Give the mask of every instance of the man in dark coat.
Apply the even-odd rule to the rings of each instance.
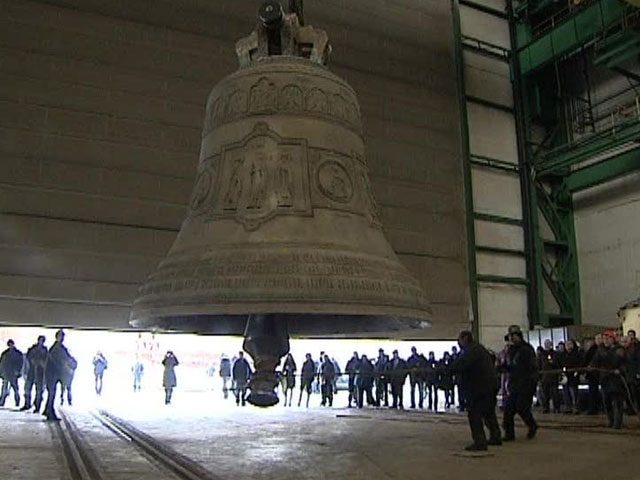
[[[438,375],[438,363],[432,350],[428,355],[426,367],[425,382],[426,393],[428,398],[428,409],[437,412],[438,402],[438,386],[439,382]]]
[[[31,346],[26,353],[26,358],[29,365],[25,383],[25,401],[24,406],[20,409],[23,411],[28,410],[32,407],[31,396],[34,384],[35,386],[35,399],[33,405],[34,409],[34,413],[38,413],[40,409],[42,401],[44,388],[44,373],[48,351],[44,345],[45,341],[45,337],[41,335],[37,339],[37,343]]]
[[[624,373],[625,354],[624,348],[616,343],[615,332],[611,331],[607,331],[603,334],[604,344],[597,351],[590,365],[592,367],[597,369],[600,373],[600,383],[604,399],[604,405],[608,418],[610,428],[620,429],[623,421],[624,406],[624,402],[626,391],[623,379]]]
[[[600,377],[597,370],[587,370],[586,377],[588,385],[588,407],[587,414],[596,416],[601,409],[601,396],[599,391]],[[585,355],[584,362],[586,366],[591,365],[596,354],[603,344],[603,340],[602,335],[598,334],[593,340],[587,340],[585,343]]]
[[[411,408],[416,408],[415,397],[415,390],[418,389],[418,404],[419,408],[423,408],[424,396],[424,383],[427,365],[427,360],[422,354],[418,354],[415,345],[411,349],[412,354],[407,360],[407,366],[409,370],[410,383],[411,387]]]
[[[58,421],[59,419],[56,414],[54,406],[57,384],[64,382],[69,370],[74,370],[77,365],[76,361],[69,353],[67,349],[63,344],[65,335],[62,330],[58,330],[55,335],[56,340],[49,350],[45,366],[45,382],[47,390],[47,401],[43,414],[47,420]]]
[[[554,350],[551,340],[544,340],[544,349],[538,353],[537,357],[538,363],[538,367],[540,374],[540,380],[542,391],[542,395],[543,413],[550,413],[550,403],[553,402],[553,409],[554,413],[560,413],[558,385],[559,381],[559,376],[558,371],[561,365],[558,359],[560,354]]]
[[[501,434],[495,411],[498,386],[498,380],[493,358],[483,346],[474,341],[472,333],[468,331],[462,331],[459,335],[458,342],[462,351],[452,363],[449,368],[459,379],[460,389],[464,396],[473,442],[465,448],[470,451],[486,450],[488,445],[501,445]],[[489,427],[490,437],[488,442],[484,431],[483,422]]]
[[[358,368],[356,383],[358,395],[357,401],[358,409],[363,407],[365,392],[366,394],[367,404],[371,405],[375,404],[372,392],[374,377],[374,364],[363,354],[360,360]]]
[[[165,391],[165,405],[169,405],[172,400],[173,389],[177,387],[177,379],[175,371],[175,367],[179,366],[179,361],[172,351],[167,351],[162,361],[163,369],[163,387]]]
[[[316,367],[314,362],[310,353],[307,353],[305,362],[303,364],[301,372],[301,379],[300,394],[299,398],[298,407],[300,407],[302,399],[303,393],[305,390],[307,394],[306,406],[308,409],[310,396],[312,391],[312,387],[316,374]]]
[[[9,395],[10,388],[13,389],[15,405],[19,407],[20,399],[18,383],[18,379],[21,375],[23,364],[23,353],[15,347],[14,341],[10,339],[7,343],[8,348],[0,355],[0,377],[2,377],[2,386],[0,392],[0,406],[4,406],[6,399]]]
[[[240,351],[237,359],[234,363],[232,369],[232,373],[235,386],[235,390],[236,404],[244,406],[246,405],[246,393],[248,385],[252,372],[251,368],[247,360],[245,359],[242,351]]]
[[[345,372],[348,376],[348,390],[349,394],[348,401],[348,408],[352,407],[352,401],[358,403],[357,399],[358,397],[356,387],[356,375],[358,371],[359,367],[360,360],[357,352],[354,352],[352,357],[347,363],[345,367]]]
[[[321,406],[328,405],[330,407],[332,406],[334,390],[334,380],[336,376],[336,370],[334,364],[326,354],[320,368],[321,386],[322,399]]]
[[[403,402],[403,389],[406,377],[408,373],[406,361],[399,357],[397,349],[392,352],[393,356],[389,363],[389,367],[388,368],[391,386],[391,390],[393,401],[391,408],[395,409],[397,408],[404,409]]]
[[[536,389],[538,373],[536,355],[532,346],[524,341],[522,332],[515,327],[511,327],[509,332],[511,343],[507,352],[506,367],[508,375],[507,386],[507,397],[504,408],[504,416],[503,420],[505,433],[503,441],[515,441],[515,431],[514,422],[515,414],[518,413],[528,427],[527,439],[531,439],[535,437],[537,429],[537,424],[532,414],[533,397]]]
[[[565,345],[566,351],[559,359],[560,365],[563,370],[567,380],[566,384],[563,389],[565,412],[579,414],[579,404],[578,400],[579,386],[579,369],[584,366],[584,360],[582,352],[578,347],[576,343],[573,339],[568,339]]]
[[[374,366],[375,376],[375,383],[376,391],[375,402],[376,406],[382,406],[382,402],[384,398],[384,406],[389,407],[388,396],[388,377],[387,372],[389,364],[388,356],[384,353],[383,349],[379,349],[379,354]]]

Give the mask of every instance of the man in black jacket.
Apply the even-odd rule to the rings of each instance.
[[[321,387],[322,399],[321,406],[327,405],[331,408],[333,402],[334,390],[333,383],[336,376],[336,371],[334,363],[330,359],[328,355],[324,355],[324,360],[320,367]]]
[[[397,409],[395,408],[404,409],[403,402],[403,388],[408,371],[406,362],[399,357],[397,349],[392,352],[392,358],[389,363],[389,368],[388,366],[391,387],[391,391],[393,399],[393,403],[390,408]]]
[[[375,388],[376,386],[375,402],[376,406],[381,406],[384,399],[384,406],[389,407],[388,396],[388,376],[386,373],[388,369],[389,360],[387,355],[384,353],[383,349],[379,349],[379,354],[374,366],[375,374]]]
[[[244,357],[244,354],[241,350],[238,357],[232,367],[232,373],[235,389],[236,405],[246,406],[246,393],[248,385],[252,372],[251,368],[248,362]]]
[[[367,404],[371,405],[375,404],[372,392],[374,376],[374,365],[363,353],[358,366],[358,372],[356,382],[358,395],[357,402],[358,408],[362,408],[364,403],[364,397],[366,393]]]
[[[348,403],[348,408],[352,407],[352,401],[358,402],[358,397],[356,389],[356,375],[358,371],[359,367],[360,360],[357,352],[354,352],[352,357],[347,363],[345,368],[345,372],[348,376],[348,390],[349,394]]]
[[[536,354],[532,346],[524,341],[522,332],[511,327],[510,332],[511,344],[507,352],[506,366],[508,375],[508,382],[507,397],[504,408],[504,416],[503,420],[505,433],[503,441],[515,441],[514,417],[517,412],[528,427],[527,439],[533,439],[537,430],[537,423],[533,417],[531,409],[536,388],[538,374]]]
[[[54,406],[56,391],[58,382],[64,384],[68,374],[67,372],[76,368],[77,364],[76,360],[70,355],[67,349],[63,344],[65,334],[62,330],[58,330],[55,336],[56,341],[49,350],[45,367],[45,380],[47,391],[47,401],[43,414],[48,420],[55,421],[59,420],[56,414]]]
[[[15,347],[14,341],[10,339],[7,343],[8,348],[4,351],[0,357],[0,377],[2,377],[2,385],[0,393],[0,406],[4,406],[6,399],[9,395],[10,388],[13,389],[15,405],[19,406],[20,400],[18,383],[18,379],[21,375],[23,364],[23,353]]]
[[[438,362],[435,358],[435,354],[432,350],[428,355],[425,378],[426,394],[428,398],[428,409],[437,412],[438,408],[438,385],[439,381],[438,376]]]
[[[487,450],[487,445],[501,445],[501,434],[495,411],[498,386],[498,380],[492,357],[484,347],[474,341],[472,333],[468,331],[463,331],[459,333],[458,342],[462,351],[449,367],[459,378],[461,391],[464,395],[473,442],[464,449],[470,451]],[[488,442],[484,431],[483,422],[487,425],[491,434]]]
[[[597,415],[602,406],[600,391],[599,392],[600,378],[598,370],[588,370],[586,373],[586,377],[588,384],[588,407],[587,414],[592,415]],[[589,339],[585,340],[585,355],[584,362],[587,366],[591,364],[596,354],[603,344],[603,339],[601,334],[597,334],[593,340]]]
[[[411,408],[416,408],[415,397],[416,386],[418,389],[418,404],[419,408],[423,409],[424,393],[424,382],[427,365],[427,360],[423,354],[418,354],[415,345],[411,349],[412,354],[407,360],[407,366],[409,370],[411,393]]]
[[[25,383],[25,401],[24,406],[20,409],[23,411],[28,410],[32,407],[31,396],[34,384],[35,387],[34,413],[38,413],[42,402],[44,387],[44,371],[46,363],[48,351],[44,345],[45,341],[45,337],[41,335],[37,337],[37,343],[31,346],[27,352],[26,357],[29,367]]]
[[[598,371],[600,375],[600,383],[603,396],[604,405],[609,421],[608,425],[610,428],[621,429],[623,421],[623,411],[625,395],[627,394],[623,378],[624,374],[625,353],[624,348],[616,343],[616,332],[609,330],[603,333],[604,343],[597,351],[590,365]]]
[[[554,413],[560,413],[559,396],[558,392],[559,376],[558,371],[561,367],[561,363],[558,359],[559,355],[553,348],[551,340],[544,340],[544,349],[538,353],[537,357],[538,361],[538,368],[540,372],[540,380],[543,396],[542,400],[543,408],[543,413],[550,413],[550,405],[553,401],[553,409]]]
[[[315,364],[310,353],[306,353],[306,359],[302,366],[301,375],[300,395],[298,405],[300,407],[304,390],[307,394],[306,405],[307,408],[309,405],[309,400],[312,390],[312,386],[314,379],[316,375],[316,369]]]

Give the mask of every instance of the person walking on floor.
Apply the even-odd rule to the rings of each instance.
[[[478,451],[487,450],[487,445],[502,445],[501,434],[495,411],[498,386],[498,380],[493,357],[482,345],[474,341],[472,333],[468,331],[463,331],[459,333],[458,341],[461,351],[448,368],[459,378],[460,392],[465,400],[469,424],[471,431],[473,443],[464,448],[469,451]],[[490,434],[489,440],[487,440],[483,423],[488,427]]]
[[[77,366],[77,361],[71,356],[63,342],[64,342],[65,334],[63,330],[58,330],[55,335],[55,341],[51,348],[49,349],[45,366],[45,381],[47,393],[47,399],[45,408],[43,414],[48,421],[59,421],[54,407],[57,387],[58,383],[64,384],[67,379],[68,371],[74,371]]]
[[[300,407],[302,402],[303,392],[307,392],[306,406],[308,409],[310,396],[312,391],[312,387],[316,374],[316,367],[314,362],[310,353],[307,353],[305,361],[303,364],[301,372],[301,377],[300,394],[298,403],[298,407]]]
[[[517,412],[528,427],[527,439],[534,439],[538,427],[531,410],[537,383],[538,373],[536,354],[532,346],[523,340],[523,334],[518,326],[511,327],[509,332],[511,343],[507,353],[506,368],[508,373],[507,388],[507,397],[504,409],[504,416],[503,420],[505,433],[503,441],[515,441],[515,432],[514,419]]]

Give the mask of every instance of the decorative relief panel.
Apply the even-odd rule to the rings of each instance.
[[[259,113],[274,112],[277,110],[278,94],[276,85],[266,77],[261,77],[250,89],[250,111],[253,113]]]
[[[227,118],[232,118],[243,115],[247,112],[247,92],[240,90],[235,90],[229,97],[226,114]]]
[[[318,88],[313,88],[306,94],[306,110],[310,112],[329,113],[328,105],[327,96],[324,91]]]
[[[280,96],[280,109],[286,111],[291,111],[295,112],[303,109],[303,92],[301,88],[296,85],[286,85],[281,89]]]
[[[373,195],[371,184],[368,175],[364,170],[360,174],[360,178],[363,192],[365,196],[366,210],[367,217],[370,221],[371,225],[376,227],[381,228],[381,222],[379,218],[379,212],[377,204]]]
[[[199,167],[199,171],[196,177],[195,185],[189,203],[189,216],[197,216],[207,212],[211,209],[212,200],[210,197],[216,182],[216,176],[219,160],[219,156],[214,156],[202,161]]]
[[[312,85],[283,84],[279,86],[277,75],[273,78],[262,76],[250,86],[237,88],[229,93],[224,92],[208,105],[203,130],[204,137],[215,127],[238,118],[253,114],[283,112],[323,117],[343,123],[350,128],[360,133],[361,129],[361,121],[355,97],[349,96],[348,91],[340,90],[340,93],[329,90],[329,83],[323,88]]]
[[[353,198],[353,184],[347,170],[338,162],[330,160],[322,163],[318,169],[317,174],[317,184],[320,191],[331,200],[341,203],[347,203]]]
[[[216,193],[218,197],[211,215],[211,219],[232,218],[244,225],[247,230],[255,230],[263,223],[277,215],[285,214],[312,215],[308,178],[307,141],[300,139],[283,139],[270,129],[266,123],[258,122],[254,129],[243,141],[224,146],[220,162],[220,183]]]

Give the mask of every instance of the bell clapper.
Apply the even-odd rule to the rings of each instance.
[[[290,351],[288,328],[288,321],[286,316],[277,314],[248,315],[244,338],[243,349],[251,356],[254,362],[255,371],[249,383],[250,393],[246,400],[253,405],[263,407],[274,406],[279,400],[275,390],[278,381],[275,370],[279,363],[281,358]]]

